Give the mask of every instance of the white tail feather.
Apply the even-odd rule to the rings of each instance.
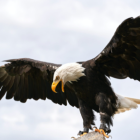
[[[140,99],[131,98],[127,97],[124,97],[118,94],[115,95],[118,97],[118,110],[114,113],[117,114],[122,113],[126,111],[128,111],[132,109],[135,109],[139,106],[136,104],[140,104]]]
[[[129,97],[124,97],[138,104],[140,104],[140,99],[131,98]]]

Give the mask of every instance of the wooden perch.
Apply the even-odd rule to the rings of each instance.
[[[75,138],[72,139],[74,140],[106,140],[104,136],[98,132],[93,132],[95,131],[91,132],[81,137]]]

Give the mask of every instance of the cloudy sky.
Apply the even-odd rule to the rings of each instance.
[[[102,0],[98,1],[92,0],[0,0],[0,65],[5,64],[1,61],[12,58],[22,58],[26,57],[40,60],[50,62],[62,64],[69,62],[84,61],[95,57],[104,48],[111,38],[117,27],[123,20],[129,17],[137,17],[140,13],[140,0]],[[6,100],[3,98],[0,102],[0,140],[26,140],[32,140],[70,140],[72,135],[76,137],[79,130],[82,130],[82,119],[80,115],[79,110],[70,106],[60,106],[51,102],[50,100],[43,101],[41,100],[37,101],[29,100],[25,104],[11,100]],[[130,140],[134,139],[139,140],[140,112],[140,106],[139,109],[130,111],[122,114],[116,115],[114,118],[114,125],[112,128],[112,134],[113,140],[123,140],[125,139]],[[128,79],[124,80],[119,80],[111,78],[112,86],[115,92],[122,95],[131,97],[140,98],[140,83],[136,81]],[[98,127],[100,123],[98,113],[96,119],[97,118],[96,124]]]

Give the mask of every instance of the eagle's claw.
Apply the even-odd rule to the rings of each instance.
[[[112,137],[108,135],[107,135],[103,129],[97,129],[96,127],[95,132],[98,132],[103,135],[107,138]]]
[[[77,135],[81,136],[80,137],[86,134],[87,134],[87,132],[79,131],[79,133]]]

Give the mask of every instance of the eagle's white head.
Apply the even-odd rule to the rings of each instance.
[[[72,81],[76,81],[81,77],[86,75],[82,72],[86,69],[83,67],[82,68],[82,64],[76,63],[66,63],[68,64],[64,64],[58,68],[55,72],[53,77],[52,90],[55,92],[56,87],[61,80],[62,84],[62,90],[64,93],[64,86],[67,81],[72,82]]]

